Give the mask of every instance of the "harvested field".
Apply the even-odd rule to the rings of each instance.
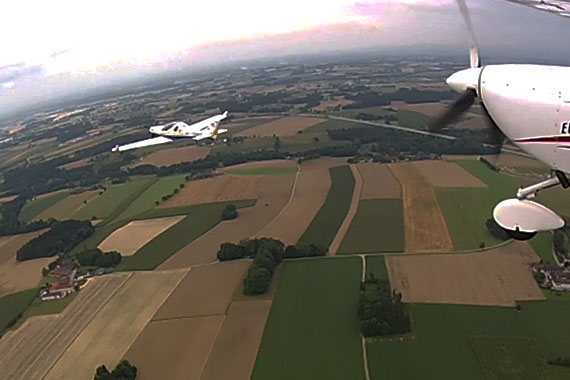
[[[300,169],[303,173],[303,171],[323,170],[323,169],[327,170],[330,168],[345,165],[347,164],[347,158],[321,158],[312,160],[304,161],[300,164]]]
[[[204,380],[217,380],[221,379],[244,380],[249,380],[251,375],[272,302],[268,300],[259,300],[257,301],[242,301],[232,303],[204,370],[199,379]]]
[[[12,195],[14,196],[10,196],[2,197],[0,199],[0,204],[10,202],[18,197],[16,196],[18,195]]]
[[[402,186],[402,191],[405,237],[405,248],[407,252],[447,252],[453,250],[453,244],[447,228],[447,225],[438,203],[434,189],[423,177],[413,163],[406,163],[402,164],[394,164],[389,166],[392,171]]]
[[[18,217],[20,221],[27,223],[31,222],[36,216],[65,198],[68,194],[68,190],[63,190],[55,192],[39,195],[32,200],[27,202],[22,209]]]
[[[160,204],[159,208],[167,208],[181,206],[195,205],[204,203],[208,203],[246,199],[256,199],[260,190],[264,185],[267,180],[264,176],[244,176],[222,175],[211,178],[189,182],[178,193],[168,200]]]
[[[133,274],[92,319],[63,354],[44,379],[90,379],[93,375],[94,368],[104,363],[109,367],[114,367],[127,351],[158,309],[187,273],[187,271],[170,271],[166,272],[138,272]],[[80,314],[86,314],[83,310]]]
[[[275,135],[280,136],[294,136],[299,132],[307,128],[325,121],[325,119],[308,117],[289,116],[287,117],[281,118],[246,130],[236,134],[236,136],[245,137],[271,137]]]
[[[126,256],[131,256],[142,247],[161,233],[182,220],[186,216],[174,216],[171,217],[134,221],[116,230],[105,239],[98,247],[103,251],[117,251]]]
[[[270,180],[264,179],[256,190],[257,200],[255,206],[239,210],[237,220],[223,221],[203,235],[180,250],[164,263],[160,265],[159,269],[181,268],[199,264],[207,264],[216,260],[216,254],[222,242],[232,242],[236,243],[245,238],[262,237],[259,232],[276,217],[289,201],[296,175],[289,174],[285,175],[272,176]],[[250,180],[258,176],[232,177],[241,179]]]
[[[412,164],[420,171],[423,176],[432,186],[439,187],[466,187],[485,188],[487,185],[464,169],[455,163],[437,160],[439,161],[417,161]]]
[[[51,218],[58,220],[64,220],[71,219],[80,209],[88,204],[98,196],[99,190],[95,190],[93,191],[87,191],[80,194],[76,194],[70,195],[42,212],[33,219],[36,220],[47,220]]]
[[[374,163],[360,163],[356,165],[362,179],[362,189],[360,199],[371,199],[394,198],[401,198],[401,190],[400,185],[387,165]]]
[[[22,379],[42,379],[60,358],[72,343],[91,321],[93,317],[124,283],[131,276],[128,274],[117,274],[91,279],[86,287],[76,296],[74,300],[61,314],[28,318],[19,329],[9,332],[0,339],[0,368],[0,372],[4,378],[13,380]],[[92,379],[94,366],[82,376],[74,376],[73,379],[81,378]],[[74,367],[76,363],[71,362],[66,364]],[[106,329],[101,329],[100,333]]]
[[[351,172],[354,178],[354,187],[350,205],[345,217],[329,247],[329,254],[335,255],[344,238],[357,212],[358,207],[362,189],[362,179],[358,170],[355,165],[350,165]]]
[[[499,154],[501,155],[493,155],[483,156],[495,165],[502,167],[529,168],[546,168],[546,165],[532,158],[514,154],[504,153]]]
[[[277,160],[255,161],[226,167],[222,170],[226,171],[239,170],[253,170],[269,168],[289,168],[298,166],[296,160],[275,159]]]
[[[386,261],[390,283],[393,289],[402,293],[404,302],[417,303],[442,303],[497,306],[515,306],[516,301],[541,300],[545,297],[533,278],[530,267],[531,263],[538,262],[539,259],[527,243],[515,242],[503,247],[484,252],[461,254],[398,256],[387,256]]]
[[[464,129],[475,130],[479,130],[487,128],[487,124],[483,118],[479,116],[475,116],[470,118],[469,119],[458,122],[455,126],[455,128]]]
[[[238,261],[218,263],[192,268],[179,285],[153,317],[154,321],[221,314],[225,314],[235,291],[245,275],[252,262],[248,260],[240,260]]]
[[[55,258],[43,258],[19,262],[16,259],[16,254],[19,248],[29,241],[46,231],[44,230],[7,237],[0,238],[0,297],[9,294],[36,287],[42,278],[41,270],[50,262]]]
[[[318,106],[312,108],[317,111],[325,111],[329,108],[333,108],[339,106],[343,106],[351,104],[355,103],[354,102],[354,101],[346,99],[343,97],[336,97],[332,100],[321,101]]]
[[[291,245],[296,244],[299,239],[308,227],[315,216],[324,203],[331,185],[331,181],[329,173],[327,169],[307,171],[302,170],[298,175],[294,191],[292,197],[289,202],[282,210],[277,217],[259,232],[259,236],[265,236],[275,238],[280,240],[287,245]]]
[[[59,168],[69,170],[74,169],[85,166],[90,163],[89,162],[89,160],[92,158],[86,158],[79,160],[68,163],[58,167]]]
[[[188,146],[175,148],[165,149],[154,152],[129,167],[135,167],[143,165],[152,165],[157,167],[168,166],[175,164],[186,162],[191,162],[206,157],[209,153],[211,149],[208,147],[196,146]]]
[[[167,379],[172,380],[195,380],[199,379],[224,319],[223,315],[194,318],[188,318],[150,322],[137,338],[124,357],[138,367],[137,379],[142,380]],[[218,367],[225,367],[227,363],[217,362]],[[226,379],[234,378],[231,376]]]

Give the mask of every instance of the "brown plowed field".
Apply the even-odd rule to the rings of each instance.
[[[74,161],[58,167],[59,168],[65,169],[68,170],[74,169],[85,166],[90,163],[89,162],[90,158],[87,158],[75,161]]]
[[[293,167],[297,166],[297,162],[294,160],[277,159],[279,160],[256,161],[225,167],[224,170],[240,170],[244,169],[248,170],[252,169],[269,168],[282,168]]]
[[[116,230],[107,237],[104,241],[99,244],[98,248],[105,252],[108,251],[118,251],[124,256],[130,256],[134,254],[142,247],[161,233],[182,220],[186,216],[174,216],[171,217],[134,221]]]
[[[181,147],[166,149],[154,152],[129,167],[135,167],[143,165],[152,165],[157,167],[168,166],[179,163],[196,161],[205,157],[208,155],[211,149],[209,147],[195,146],[184,146],[186,147]]]
[[[387,165],[375,163],[360,163],[356,165],[362,179],[362,186],[361,199],[401,198],[401,190],[400,185]]]
[[[353,194],[350,206],[345,218],[333,240],[330,245],[329,249],[329,253],[332,255],[336,254],[337,251],[348,230],[357,211],[359,202],[361,196],[362,188],[362,179],[358,170],[355,165],[350,165],[355,182]]]
[[[477,178],[472,175],[457,164],[438,160],[436,161],[418,161],[414,162],[414,166],[419,170],[424,177],[432,186],[439,187],[470,187],[483,188],[488,186]]]
[[[303,171],[324,170],[328,171],[328,169],[333,167],[345,165],[347,164],[347,158],[320,158],[318,159],[304,161],[301,163],[300,170]]]
[[[427,182],[413,163],[404,163],[402,164],[393,164],[389,166],[392,171],[402,186],[402,191],[405,237],[405,250],[408,252],[447,252],[453,250],[453,244],[444,218],[438,203],[433,187]]]
[[[131,275],[129,274],[117,274],[91,279],[85,287],[67,307],[62,314],[30,318],[17,330],[8,333],[0,339],[0,372],[4,378],[13,380],[22,379],[40,379],[44,377],[99,311]],[[73,379],[82,378],[93,378],[93,366],[86,375],[73,377]],[[74,367],[75,363],[71,362],[66,364]],[[106,330],[101,328],[100,333]]]
[[[304,130],[307,128],[325,121],[325,119],[308,117],[288,116],[251,128],[236,134],[236,136],[247,137],[263,137],[268,136],[270,137],[275,135],[280,136],[295,136],[300,130]]]
[[[154,316],[152,320],[160,320],[211,315],[225,314],[233,295],[246,273],[251,263],[248,259],[238,261],[218,263],[195,267],[190,271]]]
[[[150,322],[141,333],[124,357],[138,367],[137,380],[153,380],[157,379],[180,380],[198,380],[206,362],[224,319],[223,315]],[[223,367],[227,364],[223,362],[217,362],[218,366]],[[234,379],[231,375],[228,379]]]
[[[41,270],[49,264],[55,258],[42,258],[20,262],[16,261],[16,254],[19,248],[32,239],[38,236],[46,230],[36,231],[36,232],[0,238],[0,297],[12,293],[33,288],[42,280]]]
[[[295,178],[294,174],[270,176],[270,180],[265,177],[260,187],[256,190],[258,195],[255,206],[239,210],[237,220],[223,221],[191,243],[180,250],[158,267],[161,269],[168,269],[188,267],[194,265],[211,263],[216,260],[216,254],[222,242],[232,242],[236,243],[245,238],[263,237],[258,233],[276,217],[289,201]],[[241,176],[237,178],[252,178],[260,176]]]
[[[337,97],[333,100],[329,100],[321,101],[318,106],[312,108],[317,111],[325,111],[330,107],[343,106],[351,104],[355,103],[354,102],[354,101],[346,99],[343,97]]]
[[[316,214],[324,203],[329,191],[331,185],[331,181],[329,173],[325,168],[320,170],[301,171],[298,176],[293,195],[290,201],[275,219],[259,232],[259,236],[265,236],[275,238],[281,240],[284,244],[289,245],[296,243],[312,221]]]
[[[93,318],[72,343],[45,377],[46,380],[77,379],[92,379],[94,369],[103,363],[112,368],[117,364],[158,309],[187,273],[187,271],[174,271],[160,272],[135,272]],[[85,310],[79,312],[85,315]]]
[[[442,303],[499,306],[515,306],[515,301],[540,300],[544,299],[544,295],[537,285],[531,273],[530,264],[539,260],[527,243],[517,242],[485,252],[462,254],[418,255],[386,256],[386,262],[390,283],[393,289],[402,293],[404,302],[417,303]]]
[[[14,196],[10,196],[2,197],[0,199],[0,204],[10,202],[16,198],[17,198],[17,195],[12,195]]]
[[[475,116],[470,118],[469,119],[458,122],[455,126],[455,128],[464,129],[474,130],[478,130],[487,128],[487,124],[483,118],[479,116]]]
[[[244,199],[256,199],[260,190],[268,179],[264,176],[243,176],[221,175],[211,178],[189,182],[179,192],[170,199],[160,204],[159,208],[165,208],[215,202],[228,201]]]
[[[71,219],[79,210],[97,197],[99,193],[99,189],[94,191],[87,191],[80,194],[73,194],[66,197],[44,211],[34,218],[34,220],[47,220],[51,218],[59,220],[64,220]]]
[[[250,379],[268,315],[273,301],[267,300],[233,302],[228,313],[200,379],[205,380],[218,380],[222,379],[243,380]]]

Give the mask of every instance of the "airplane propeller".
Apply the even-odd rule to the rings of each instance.
[[[461,95],[451,106],[446,112],[435,119],[429,124],[428,129],[433,132],[438,132],[444,127],[453,122],[470,108],[475,103],[475,99],[479,98],[481,105],[483,115],[489,131],[489,142],[500,151],[506,137],[491,117],[480,97],[479,80],[482,70],[480,55],[473,27],[465,0],[456,0],[467,27],[470,41],[470,68],[452,74],[446,81],[450,87]]]

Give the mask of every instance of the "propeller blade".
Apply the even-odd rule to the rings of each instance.
[[[470,16],[465,0],[456,0],[467,27],[470,40],[470,68],[476,68],[481,67],[481,64],[479,50]]]
[[[436,119],[430,124],[428,129],[433,132],[437,132],[438,131],[455,120],[472,106],[476,97],[476,91],[472,89],[469,89],[463,93],[460,98],[456,100],[454,104],[450,107],[448,111]]]
[[[490,144],[498,148],[499,152],[506,139],[506,136],[494,121],[488,112],[488,111],[482,102],[481,105],[486,123],[488,127]]]

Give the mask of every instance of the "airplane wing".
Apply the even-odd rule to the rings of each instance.
[[[154,145],[162,144],[174,141],[175,139],[163,136],[158,136],[160,137],[156,137],[120,146],[118,145],[111,149],[114,152],[121,152],[133,149],[138,148],[146,147]]]
[[[217,129],[213,132],[203,133],[203,134],[193,137],[194,140],[198,141],[209,138],[214,139],[216,139],[218,135],[223,133],[227,132],[227,129]]]
[[[570,0],[506,0],[513,3],[525,5],[539,10],[548,12],[556,14],[563,17],[570,18]]]

